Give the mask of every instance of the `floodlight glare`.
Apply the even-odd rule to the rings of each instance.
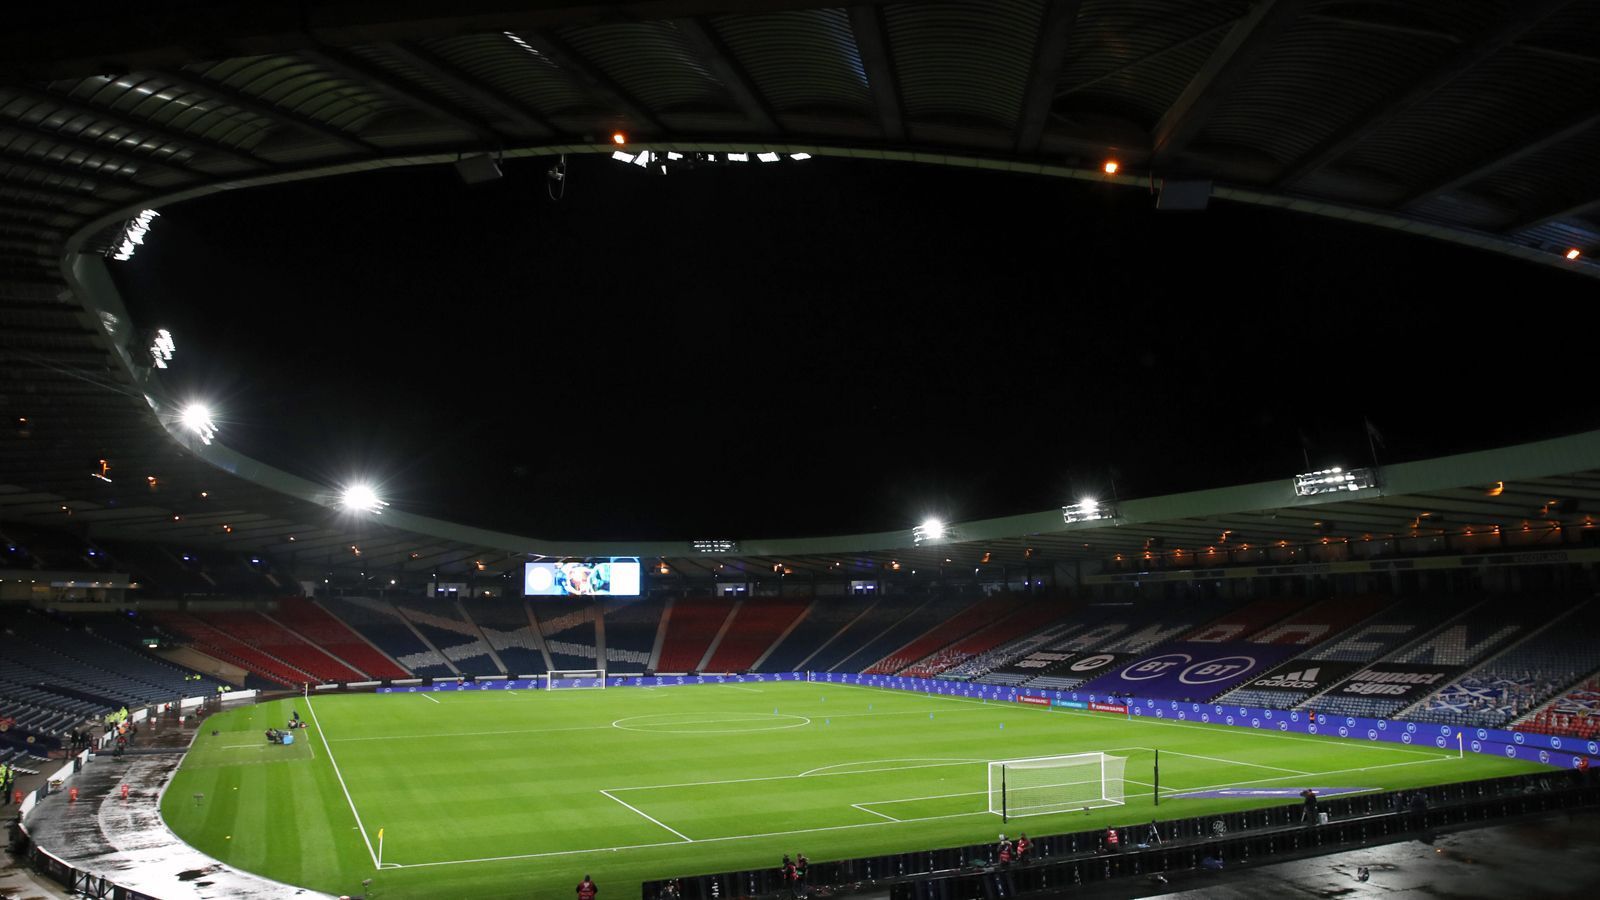
[[[215,437],[216,429],[212,415],[208,407],[199,403],[191,403],[182,410],[179,416],[179,420],[184,427],[196,434],[203,443],[209,445]]]
[[[812,158],[811,154],[801,152],[803,153],[795,153],[790,155],[790,160],[803,161]]]
[[[371,486],[364,483],[357,483],[344,488],[340,498],[341,505],[349,511],[376,514],[380,514],[383,508],[389,504],[380,499],[375,491]]]
[[[1356,491],[1376,487],[1376,475],[1371,468],[1355,468],[1347,470],[1339,467],[1329,469],[1316,471],[1295,476],[1294,487],[1297,496],[1308,496],[1345,491]]]
[[[914,543],[919,545],[926,541],[936,541],[944,539],[947,532],[945,524],[937,518],[929,518],[912,530]]]
[[[1115,509],[1109,504],[1104,504],[1093,498],[1083,498],[1076,504],[1062,507],[1063,520],[1065,524],[1115,518]]]
[[[635,155],[619,150],[613,152],[612,157],[613,159],[623,163],[631,163],[635,160]]]
[[[778,161],[780,158],[780,154],[773,152],[765,152],[757,155],[759,161],[768,163]]]

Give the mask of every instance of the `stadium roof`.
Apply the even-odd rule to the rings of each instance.
[[[454,163],[464,155],[532,156],[611,152],[610,134],[624,131],[631,150],[799,152],[991,168],[1160,190],[1170,182],[1210,182],[1210,196],[1337,217],[1457,242],[1600,277],[1600,105],[1600,3],[1546,0],[1347,2],[1148,0],[824,4],[799,0],[589,2],[458,0],[439,13],[419,3],[244,4],[141,4],[98,14],[11,10],[0,43],[0,410],[4,418],[2,514],[132,536],[290,549],[304,559],[362,545],[358,565],[426,570],[511,565],[510,554],[663,556],[682,571],[705,570],[677,544],[572,545],[464,528],[389,511],[375,523],[335,520],[317,501],[327,490],[212,447],[177,448],[161,430],[151,402],[166,403],[147,371],[147,338],[118,301],[101,256],[135,213],[211,192],[388,167]],[[1383,497],[1317,513],[1378,530],[1414,521],[1422,501],[1485,521],[1520,521],[1550,497],[1593,493],[1594,434],[1384,471]],[[1239,523],[1241,533],[1306,534],[1286,477],[1254,486],[1124,503],[1119,527],[1093,522],[1094,539],[1062,529],[1059,511],[963,525],[961,548],[1003,560],[1093,558],[1144,545],[1158,524],[1185,543]],[[933,565],[952,553],[907,546],[910,533],[741,544],[741,557],[753,571],[786,565],[827,572],[836,563]],[[111,460],[113,487],[87,476],[99,458]],[[1503,480],[1505,493],[1486,501],[1481,484]],[[1283,513],[1263,530],[1264,509]]]

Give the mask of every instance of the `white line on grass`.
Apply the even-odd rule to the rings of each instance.
[[[872,822],[765,833],[704,838],[693,841],[701,844],[862,828],[979,816],[989,816],[994,814],[985,810],[966,813],[960,813],[878,822]],[[453,860],[406,864],[396,864],[397,868],[414,868],[510,861],[613,851],[647,849],[680,845],[680,841],[581,849],[462,860]],[[1426,759],[1366,767],[1310,773],[1304,776],[1280,776],[1249,781],[1224,783],[1216,785],[1170,789],[1183,792],[1226,788],[1242,785],[1266,783],[1296,777],[1317,777],[1444,761],[1455,757],[1431,757]],[[1125,799],[1151,796],[1146,792],[1125,794]],[[749,780],[773,780],[769,779],[744,779]],[[624,790],[613,788],[608,791]]]
[[[891,816],[869,809],[864,804],[856,803],[851,805],[852,807],[875,816],[894,822],[902,821]]]
[[[723,685],[726,687],[736,690],[757,693],[764,693],[764,691],[762,690],[744,687],[736,685]]]
[[[852,766],[880,763],[905,762],[934,763],[932,766],[913,766],[891,767],[884,769],[874,769],[865,771],[892,771],[973,763],[987,763],[987,759],[957,758],[889,758],[885,759],[843,763],[815,768],[801,773],[797,777],[813,777],[829,770],[846,768]],[[836,773],[839,774],[857,774],[857,772]]]
[[[705,786],[715,785],[797,779],[803,777],[822,777],[863,774],[878,772],[895,772],[913,769],[972,764],[985,762],[983,759],[975,761],[940,763],[921,766],[893,767],[878,769],[867,769],[848,772],[837,772],[802,775],[789,775],[756,777],[711,781],[657,785],[615,787],[605,790],[614,791],[623,791]]]
[[[439,701],[426,693],[417,695],[438,704],[442,705]]]
[[[613,800],[655,824],[671,832],[681,838],[685,842],[695,842],[690,838],[619,798],[614,796],[606,790],[600,790],[601,794]]]
[[[1231,765],[1245,766],[1290,773],[1300,775],[1307,775],[1312,774],[1300,770],[1284,767],[1252,763],[1239,760],[1232,760],[1188,753],[1172,750],[1166,750],[1171,755],[1194,758]]]
[[[377,855],[367,834],[363,824],[340,771],[310,698],[306,697],[306,702],[319,736],[323,742],[337,779],[346,798],[375,867],[380,867]]]

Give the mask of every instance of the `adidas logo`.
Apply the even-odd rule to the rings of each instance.
[[[1309,667],[1301,671],[1286,673],[1282,677],[1274,678],[1266,678],[1258,681],[1252,686],[1267,688],[1312,689],[1317,686],[1317,680],[1320,673],[1320,667]]]

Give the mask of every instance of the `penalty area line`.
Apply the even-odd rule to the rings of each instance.
[[[437,704],[443,705],[438,700],[427,694],[423,693],[418,695]]]
[[[640,816],[681,838],[683,842],[694,842],[694,840],[640,810],[636,807],[614,796],[606,790],[599,790],[601,794],[629,809]]]

